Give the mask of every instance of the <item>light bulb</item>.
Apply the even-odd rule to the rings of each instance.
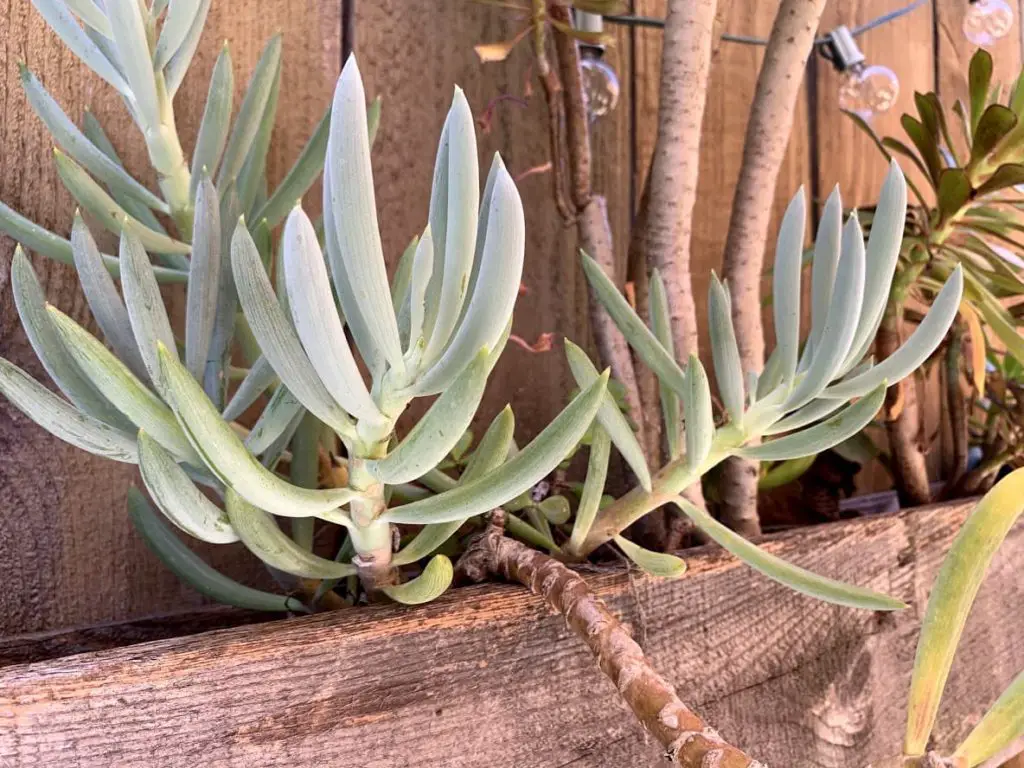
[[[858,63],[842,73],[839,91],[839,105],[841,109],[857,114],[867,122],[875,115],[885,112],[895,104],[899,93],[899,82],[895,73],[887,67],[880,65],[864,66]]]
[[[620,86],[616,72],[603,58],[600,51],[589,49],[584,49],[581,58],[581,64],[582,83],[586,101],[586,107],[589,119],[592,121],[605,115],[614,109],[619,98]]]
[[[962,29],[967,40],[980,47],[990,46],[1008,34],[1014,20],[1014,13],[1011,5],[1004,0],[977,0],[969,3],[968,8],[963,20]]]

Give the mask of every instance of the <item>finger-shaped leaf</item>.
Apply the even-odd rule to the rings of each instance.
[[[495,471],[433,497],[384,512],[381,519],[401,523],[431,523],[464,519],[493,509],[527,490],[553,470],[577,444],[593,420],[602,401],[609,375],[606,370],[599,380],[582,392],[529,444]]]
[[[210,177],[214,176],[217,172],[229,132],[234,89],[233,66],[228,46],[225,42],[218,56],[212,72],[203,114],[192,157],[191,174],[191,198],[195,198],[196,190],[205,168]]]
[[[27,257],[18,245],[15,250],[11,268],[11,284],[16,306],[22,325],[37,356],[49,376],[70,401],[86,414],[109,425],[134,431],[131,424],[103,397],[69,354],[59,336],[47,311],[45,294]]]
[[[984,497],[963,525],[944,560],[931,591],[920,634],[908,700],[908,717],[903,751],[910,756],[923,755],[926,749],[952,662],[972,605],[993,556],[1024,509],[1024,469],[1017,469],[997,483]]]
[[[331,397],[302,348],[298,337],[278,303],[253,241],[242,223],[236,227],[231,249],[234,278],[239,299],[246,317],[264,355],[283,382],[305,407],[338,432],[350,438],[354,436],[354,426],[351,419]]]
[[[153,58],[153,67],[158,70],[162,70],[185,40],[199,12],[201,0],[170,0],[168,13],[163,23]]]
[[[247,154],[255,138],[279,72],[281,51],[281,34],[271,38],[266,45],[254,70],[241,104],[223,155],[215,186],[220,190],[229,181],[236,179],[241,170]]]
[[[837,284],[836,275],[842,251],[842,203],[838,185],[836,185],[828,198],[822,211],[815,240],[811,284],[811,330],[807,342],[816,346],[820,338],[828,315],[834,288]]]
[[[1005,346],[1008,352],[1019,361],[1024,362],[1024,338],[1009,318],[1006,310],[1001,304],[989,295],[983,295],[982,300],[978,302],[978,307],[988,326]]]
[[[200,491],[171,454],[141,429],[138,434],[139,467],[143,480],[153,500],[168,519],[180,529],[195,538],[212,543],[222,544],[236,542],[239,538],[228,521],[226,513],[214,504]]]
[[[651,488],[651,479],[643,449],[640,445],[632,428],[611,394],[606,392],[597,415],[597,420],[611,438],[612,442],[635,474],[640,485],[648,492]],[[600,375],[584,351],[568,339],[565,339],[565,350],[570,369],[577,384],[581,389],[585,389],[598,379]]]
[[[658,270],[653,269],[649,284],[649,306],[651,330],[655,337],[672,358],[675,358],[674,342],[671,331],[670,317],[665,286]],[[666,441],[670,459],[677,459],[682,453],[682,418],[678,393],[659,381],[659,396],[662,412]]]
[[[883,403],[887,386],[884,381],[871,392],[825,421],[801,431],[760,445],[741,448],[738,452],[743,457],[758,460],[784,460],[819,453],[851,437],[865,427],[875,416]]]
[[[965,760],[968,766],[980,765],[999,753],[1024,733],[1024,672],[1021,672],[993,705],[954,753],[954,757]]]
[[[399,585],[382,587],[382,590],[388,597],[397,602],[408,605],[417,605],[432,601],[445,592],[450,585],[453,577],[454,571],[451,561],[444,555],[435,555],[427,565],[422,573],[413,580]]]
[[[189,245],[174,239],[163,233],[150,229],[128,215],[126,211],[111,198],[76,162],[55,147],[54,154],[56,167],[61,178],[68,190],[82,208],[88,211],[112,233],[120,233],[129,225],[147,249],[158,253],[179,254],[187,254],[191,250]]]
[[[759,492],[770,490],[795,482],[806,473],[817,459],[817,455],[813,454],[804,457],[782,461],[772,466],[760,477],[757,486]]]
[[[301,602],[294,598],[253,589],[243,585],[221,574],[203,561],[177,537],[173,531],[150,506],[141,491],[132,486],[128,493],[128,508],[131,521],[149,548],[184,582],[202,594],[220,603],[246,609],[276,612],[308,612]]]
[[[80,19],[87,25],[105,37],[112,38],[113,34],[110,24],[103,11],[91,0],[64,0],[67,7]]]
[[[492,366],[490,350],[482,348],[476,357],[441,395],[402,441],[381,460],[369,462],[368,469],[377,478],[388,485],[413,481],[445,458],[469,426],[478,407]]]
[[[894,598],[868,589],[839,582],[813,573],[783,560],[757,547],[682,497],[672,499],[694,523],[712,539],[728,551],[759,572],[793,590],[830,603],[856,608],[884,611],[901,610],[907,607],[903,602]]]
[[[113,190],[123,193],[151,208],[166,213],[170,212],[167,204],[128,174],[121,165],[111,159],[79,130],[35,76],[24,64],[19,64],[22,85],[31,107],[46,126],[55,141],[66,153]]]
[[[329,196],[323,203],[332,208],[334,228],[347,279],[355,289],[351,294],[339,292],[346,318],[351,310],[345,298],[354,299],[356,307],[364,319],[369,333],[387,361],[399,370],[403,369],[402,354],[395,314],[392,307],[378,225],[369,148],[365,94],[360,74],[354,58],[350,57],[343,69],[334,94],[327,159],[333,179]]]
[[[443,152],[439,152],[447,163],[446,182],[439,191],[448,197],[443,207],[431,203],[431,213],[443,209],[445,217],[430,217],[432,232],[445,226],[445,236],[436,243],[430,290],[431,296],[437,296],[435,313],[426,328],[427,347],[424,358],[429,364],[438,358],[451,337],[462,309],[474,260],[480,200],[478,159],[474,120],[468,103],[461,89],[456,87],[454,96],[442,134],[447,146]]]
[[[635,352],[655,374],[661,384],[668,387],[682,397],[686,391],[685,378],[683,372],[671,354],[659,343],[657,338],[645,325],[598,263],[581,250],[581,262],[586,276],[597,299],[605,309]]]
[[[519,290],[525,254],[525,222],[522,202],[511,176],[502,167],[496,175],[487,224],[488,228],[474,291],[464,316],[452,340],[442,356],[413,386],[412,391],[419,395],[440,392],[453,381],[481,347],[495,348],[510,322]],[[431,226],[431,234],[436,239],[436,231]],[[437,261],[435,240],[435,271]]]
[[[257,196],[261,193],[266,194],[266,163],[272,137],[279,97],[281,73],[281,64],[279,59],[277,69],[274,73],[269,92],[263,112],[259,117],[258,128],[249,147],[237,178],[237,190],[243,211],[249,214],[254,213],[254,206],[262,205],[262,201],[257,202]]]
[[[311,490],[292,486],[261,465],[245,447],[232,428],[225,422],[200,387],[183,366],[160,345],[160,360],[168,388],[169,398],[188,436],[208,467],[225,485],[235,488],[246,500],[260,508],[282,516],[295,517],[317,516],[326,519],[337,519],[336,510],[358,494],[349,489]]]
[[[833,385],[824,390],[823,397],[834,399],[848,399],[862,395],[875,388],[884,381],[895,382],[900,381],[921,365],[939,345],[956,316],[963,292],[963,270],[958,265],[933,302],[925,317],[907,340],[896,352],[862,374]]]
[[[609,461],[611,440],[607,432],[599,426],[593,429],[589,454],[588,467],[568,547],[569,552],[580,553],[598,512],[605,485]]]
[[[447,223],[448,189],[450,164],[449,160],[450,144],[449,132],[451,128],[450,121],[446,118],[439,140],[433,172],[432,186],[428,212],[428,225],[431,229],[433,240],[433,262],[429,290],[425,291],[431,302],[425,308],[424,327],[428,333],[432,328],[439,309],[438,302],[443,275]],[[480,229],[485,226],[483,219],[487,214],[481,212],[477,230],[478,242],[481,235]],[[477,252],[476,261],[481,255]]]
[[[567,523],[571,516],[571,510],[569,501],[565,496],[559,495],[553,495],[547,497],[537,504],[536,508],[540,511],[545,519],[552,525],[562,525]]]
[[[821,398],[813,401],[776,422],[760,433],[764,437],[796,430],[813,423],[833,413],[846,405],[846,400]]]
[[[776,342],[783,383],[791,383],[796,373],[799,350],[799,340],[801,277],[806,208],[805,194],[802,186],[788,206],[783,218],[778,235],[773,273],[773,307]]]
[[[714,439],[715,429],[709,383],[703,366],[695,355],[691,354],[686,372],[687,380],[687,390],[682,400],[685,423],[686,465],[695,468],[701,465],[707,457]]]
[[[872,222],[866,250],[866,273],[863,304],[857,326],[857,332],[842,370],[848,370],[861,361],[874,341],[889,295],[889,291],[900,253],[907,207],[907,185],[899,165],[893,161],[882,187]]]
[[[408,343],[409,327],[409,298],[413,264],[416,252],[421,238],[417,235],[412,238],[400,257],[391,280],[391,296],[393,308],[399,321],[399,328],[404,344]]]
[[[223,412],[221,417],[228,421],[232,421],[236,419],[246,410],[270,387],[277,381],[277,376],[273,368],[262,354],[249,370]]]
[[[330,106],[326,112],[294,164],[265,203],[259,207],[253,217],[254,221],[266,220],[269,227],[276,227],[303,196],[320,174],[324,165],[330,125]]]
[[[221,224],[221,250],[219,282],[213,329],[206,358],[207,364],[203,379],[204,389],[218,407],[222,406],[227,384],[225,372],[230,361],[231,345],[235,333],[238,305],[238,300],[231,259],[226,257],[232,246],[232,238],[238,228],[244,228],[244,223],[241,219],[241,208],[233,181],[228,183],[227,188],[217,190],[220,196],[219,217]],[[240,335],[244,346],[245,337]],[[245,323],[241,324],[248,330]]]
[[[162,122],[151,55],[141,8],[137,0],[104,0],[108,19],[111,25],[119,64],[133,95],[138,117],[142,119],[141,126],[146,133],[157,131]]]
[[[484,190],[480,200],[480,204],[472,269],[469,278],[468,287],[466,292],[469,297],[475,293],[483,258],[484,247],[486,246],[487,235],[495,185],[498,179],[506,169],[499,153],[495,152],[492,157],[492,163],[485,184]],[[461,325],[469,306],[469,302],[464,302],[459,322]]]
[[[100,342],[65,314],[50,305],[48,310],[67,350],[101,393],[136,425],[181,459],[198,466],[203,464],[175,419],[173,412]]]
[[[670,554],[648,550],[632,542],[620,535],[614,537],[615,542],[626,556],[643,571],[657,577],[674,579],[683,576],[687,569],[686,563],[680,558]]]
[[[301,403],[283,386],[279,386],[272,396],[244,442],[249,451],[256,455],[260,455],[283,434],[302,409]]]
[[[865,277],[865,249],[863,236],[857,217],[854,213],[849,219],[843,233],[842,257],[836,273],[835,288],[830,299],[827,312],[806,371],[794,388],[784,407],[786,410],[797,409],[817,397],[838,374],[848,354],[856,332],[857,322],[863,304]]]
[[[201,0],[198,11],[184,39],[171,58],[164,70],[167,92],[172,99],[182,82],[196,52],[211,5],[212,0]]]
[[[422,338],[423,326],[427,297],[427,291],[434,265],[432,232],[428,223],[417,245],[413,259],[410,278],[409,305],[409,326],[408,347],[411,352],[424,343]]]
[[[319,379],[335,401],[357,418],[378,422],[386,420],[371,397],[353,356],[339,316],[337,312],[324,258],[311,222],[300,207],[295,207],[287,219],[282,242],[289,306],[298,336]]]
[[[221,276],[221,224],[219,214],[219,198],[209,176],[203,173],[195,199],[192,252],[189,283],[187,287],[185,337],[185,365],[198,381],[203,380],[215,323]]]
[[[135,104],[131,89],[116,67],[92,41],[83,29],[74,18],[63,0],[32,0],[32,4],[53,30],[69,49],[101,78],[118,90],[130,103]]]
[[[709,327],[714,367],[719,391],[732,423],[738,425],[742,424],[745,398],[742,366],[731,314],[731,303],[725,286],[718,279],[713,273],[709,289]]]
[[[232,526],[246,547],[264,562],[280,571],[306,578],[343,578],[356,573],[355,566],[319,557],[301,548],[281,530],[272,516],[250,503],[236,491],[229,487],[225,498],[228,517]]]
[[[550,529],[542,530],[512,514],[507,514],[505,521],[505,530],[506,534],[540,549],[546,549],[553,553],[559,552],[560,548],[550,535]],[[528,504],[525,508],[529,514],[532,510]]]
[[[0,357],[0,391],[16,407],[41,427],[62,440],[91,453],[124,463],[138,463],[134,438],[78,410],[72,405],[36,382],[23,371]]]

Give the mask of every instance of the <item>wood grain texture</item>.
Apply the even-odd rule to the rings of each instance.
[[[133,617],[198,605],[202,598],[178,582],[145,548],[129,525],[123,499],[134,470],[89,456],[45,434],[4,400],[0,405],[0,577],[6,587],[0,599],[0,636]],[[119,98],[65,49],[27,0],[0,0],[0,199],[43,226],[65,234],[70,228],[73,206],[52,168],[49,137],[27,104],[18,81],[17,61],[23,58],[74,120],[80,120],[84,109],[91,109],[108,131],[128,168],[152,185],[145,149]],[[294,160],[328,102],[340,64],[340,10],[338,4],[305,0],[298,2],[265,2],[242,13],[225,3],[215,3],[195,63],[176,100],[178,126],[187,153],[191,148],[202,112],[210,69],[224,39],[231,45],[239,97],[265,41],[276,32],[284,32],[284,62],[278,125],[269,161],[271,179],[280,178]],[[14,242],[0,235],[0,355],[47,381],[20,327],[10,294],[9,271]],[[35,256],[34,261],[50,301],[83,323],[92,322],[72,269]],[[259,583],[264,570],[241,546],[203,548],[212,564],[249,583]],[[170,295],[175,307],[184,303]]]
[[[618,768],[624,765],[658,765],[658,749],[638,728],[581,643],[527,591],[510,585],[462,588],[421,609],[372,608],[214,632],[0,669],[0,762],[16,768],[53,765],[172,768],[178,766],[356,766],[375,768],[399,765]],[[905,698],[921,614],[940,562],[972,504],[958,504],[807,529],[766,540],[768,550],[819,572],[887,591],[913,604],[902,614],[876,614],[824,605],[767,581],[717,550],[694,552],[687,576],[671,583],[604,570],[587,576],[602,597],[628,622],[654,665],[726,738],[775,766],[859,768],[897,750],[902,736]],[[1016,571],[1024,551],[1024,521],[1009,534],[979,594],[951,675],[936,732],[939,749],[955,743],[1024,664],[1024,641],[1018,609],[1024,590]]]

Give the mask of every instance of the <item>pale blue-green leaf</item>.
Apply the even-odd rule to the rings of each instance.
[[[493,509],[527,490],[552,471],[577,444],[595,417],[606,389],[608,376],[607,370],[599,380],[578,395],[534,440],[499,468],[479,478],[433,497],[384,512],[381,519],[402,523],[431,523],[464,519]]]
[[[862,397],[859,401],[849,406],[825,421],[803,430],[760,445],[741,448],[738,452],[743,457],[758,460],[779,460],[795,458],[821,452],[847,439],[861,430],[872,420],[884,401],[886,385],[884,381],[871,392]]]
[[[433,172],[431,193],[428,212],[428,225],[431,229],[433,240],[433,265],[431,270],[429,287],[426,292],[428,303],[425,309],[424,328],[428,336],[438,313],[440,290],[443,279],[445,246],[445,240],[447,233],[449,169],[450,137],[450,121],[446,118],[439,140]],[[479,227],[484,227],[483,218],[486,214],[480,213]],[[475,260],[479,261],[481,251],[476,251]],[[482,233],[478,227],[478,243]]]
[[[801,187],[788,206],[783,218],[778,235],[773,272],[773,305],[775,332],[782,382],[792,383],[798,364],[802,258],[806,213],[805,190]]]
[[[796,430],[820,420],[833,413],[846,405],[846,400],[820,398],[814,400],[776,422],[761,432],[761,436],[770,436]]]
[[[620,535],[616,535],[613,539],[625,555],[643,571],[657,577],[673,579],[683,576],[687,569],[686,563],[680,558],[670,554],[648,550],[626,539]]]
[[[569,552],[580,553],[598,512],[605,485],[610,455],[611,440],[607,432],[598,426],[593,429],[589,454],[588,467],[568,547]]]
[[[745,563],[769,578],[793,590],[827,602],[860,609],[885,611],[901,610],[907,607],[903,602],[892,597],[865,588],[847,584],[818,575],[783,560],[757,547],[682,497],[675,497],[674,501],[695,524],[711,538]]]
[[[149,505],[141,491],[131,486],[128,495],[128,508],[131,521],[149,548],[184,582],[202,594],[220,603],[246,609],[275,612],[308,612],[301,602],[294,598],[253,589],[243,585],[221,574],[203,561],[176,536],[174,532]]]
[[[160,34],[153,57],[153,67],[158,70],[163,69],[185,40],[198,15],[202,0],[171,0],[169,4],[169,10],[161,28]]]
[[[30,104],[37,115],[44,123],[57,144],[88,171],[113,190],[120,192],[149,207],[167,214],[169,209],[166,203],[128,174],[121,165],[109,157],[92,141],[78,129],[36,77],[25,65],[19,64],[22,85]]]
[[[186,369],[161,345],[160,360],[167,383],[170,400],[183,427],[207,466],[227,486],[235,488],[250,503],[278,515],[292,517],[315,516],[337,522],[346,518],[337,509],[359,494],[349,489],[312,490],[293,486],[262,466],[245,447],[230,425],[222,419],[216,409]]]
[[[201,4],[194,20],[186,36],[164,69],[167,93],[173,99],[186,74],[198,47],[209,11],[213,0],[201,0]]]
[[[601,267],[588,255],[581,250],[581,261],[584,271],[596,298],[605,309],[636,353],[655,374],[662,384],[682,397],[686,390],[685,375],[671,354],[661,345],[656,337],[645,325]]]
[[[846,400],[862,395],[878,386],[883,381],[898,382],[921,366],[941,342],[957,314],[963,291],[963,268],[958,265],[947,280],[922,321],[900,348],[894,353],[862,374],[826,388],[822,394],[825,398]]]
[[[440,392],[453,381],[482,347],[495,349],[510,323],[515,303],[518,296],[525,254],[525,222],[522,202],[511,176],[501,168],[495,181],[488,221],[488,233],[475,289],[464,317],[443,355],[413,386],[412,391],[420,395]]]
[[[643,449],[640,445],[632,428],[611,393],[606,392],[597,415],[597,420],[611,438],[612,442],[632,470],[642,488],[651,491],[651,479]],[[600,375],[584,351],[566,338],[564,342],[566,355],[572,375],[580,388],[585,389],[598,379]]]
[[[732,423],[738,425],[742,424],[745,398],[742,366],[730,309],[730,300],[726,288],[713,273],[709,288],[709,327],[714,367],[719,391]]]
[[[758,378],[758,384],[756,392],[756,399],[759,401],[763,399],[778,388],[782,381],[782,375],[781,356],[777,347],[770,355],[763,368]]]
[[[288,217],[282,241],[289,306],[295,329],[315,372],[333,400],[355,417],[373,422],[383,422],[385,418],[371,397],[352,353],[340,318],[337,312],[324,258],[311,222],[300,207],[295,207]]]
[[[811,290],[811,330],[807,343],[816,343],[821,336],[828,313],[836,280],[836,274],[842,251],[842,203],[838,185],[836,185],[826,201],[821,214],[815,241],[812,267]]]
[[[341,434],[351,439],[355,435],[353,422],[324,386],[303,349],[299,339],[276,298],[255,246],[250,235],[243,225],[237,226],[231,247],[234,278],[239,299],[246,317],[264,355],[283,382],[306,408]]]
[[[244,443],[251,453],[259,456],[281,437],[296,418],[296,414],[303,410],[300,402],[283,386],[279,386],[270,399],[257,421],[252,428]]]
[[[118,63],[132,93],[141,122],[140,127],[144,134],[157,133],[162,120],[150,50],[141,8],[137,0],[104,0],[107,16],[113,32],[112,36],[118,56]]]
[[[492,161],[480,202],[472,268],[466,291],[466,296],[472,296],[475,292],[483,257],[495,184],[501,173],[506,169],[499,153],[495,152],[492,157]],[[469,307],[469,303],[464,301],[458,323],[461,324]]]
[[[185,344],[185,366],[199,382],[203,381],[215,324],[221,274],[222,243],[218,193],[204,170],[196,195],[194,211],[192,253],[186,299]]]
[[[230,362],[232,343],[235,336],[236,324],[247,328],[245,321],[238,322],[238,301],[231,261],[227,256],[232,246],[233,235],[239,227],[244,229],[238,196],[235,192],[235,183],[231,180],[225,189],[217,189],[220,198],[219,205],[219,219],[221,223],[221,252],[219,282],[213,330],[207,354],[207,363],[203,378],[204,389],[218,407],[222,406],[226,393],[227,381],[226,370]],[[240,346],[245,350],[245,336],[239,333]]]
[[[212,72],[203,114],[192,157],[190,188],[191,198],[195,199],[197,187],[204,168],[211,178],[216,175],[229,133],[234,90],[233,64],[226,42],[218,55]]]
[[[211,502],[196,486],[170,453],[141,429],[138,434],[139,465],[142,478],[153,500],[168,519],[178,528],[197,539],[217,544],[224,544],[238,541],[238,536],[231,526],[224,511]]]
[[[417,605],[432,601],[445,592],[452,581],[454,570],[451,562],[445,555],[435,555],[427,565],[422,573],[413,580],[399,585],[382,587],[382,590],[388,597],[397,602],[408,605]]]
[[[365,91],[355,58],[350,56],[343,69],[334,94],[327,158],[333,180],[329,198],[323,202],[332,209],[333,228],[351,293],[339,291],[346,318],[353,309],[345,299],[354,301],[376,346],[393,367],[403,370],[402,353],[396,318],[391,301],[377,218],[368,136]]]
[[[414,235],[400,257],[391,281],[391,298],[394,311],[399,319],[400,331],[403,336],[403,344],[408,341],[409,307],[409,294],[411,286],[413,263],[420,239],[419,235]],[[400,315],[405,312],[404,320]]]
[[[662,346],[674,360],[675,352],[666,292],[659,270],[653,269],[649,283],[649,301],[650,323],[652,332]],[[683,453],[682,438],[682,418],[679,397],[671,388],[659,383],[659,395],[669,456],[673,461]]]
[[[64,0],[67,7],[88,26],[107,38],[112,38],[113,34],[111,26],[103,10],[92,0]]]
[[[255,211],[255,206],[262,205],[258,200],[261,190],[266,191],[266,164],[275,121],[280,89],[281,64],[280,59],[271,82],[270,90],[262,113],[259,117],[258,128],[249,147],[237,178],[237,189],[243,210],[249,215]]]
[[[368,469],[376,478],[387,484],[409,482],[421,476],[445,458],[471,423],[478,407],[491,369],[490,350],[481,348],[474,359],[446,389],[404,439],[381,460],[368,462]]]
[[[279,462],[289,448],[305,417],[311,415],[304,409],[300,409],[290,423],[286,426],[284,430],[263,452],[259,458],[262,465],[268,469],[275,470]],[[330,519],[334,522],[345,524],[347,520],[343,513],[335,513]]]
[[[252,366],[240,384],[223,412],[222,417],[227,421],[232,421],[236,419],[246,410],[270,387],[279,379],[268,360],[262,354]]]
[[[320,478],[320,452],[322,440],[328,429],[315,416],[303,411],[303,416],[290,443],[291,455],[289,470],[289,478],[292,484],[306,488],[318,488]],[[313,551],[315,540],[315,518],[292,518],[290,525],[290,535],[297,545],[304,550]],[[333,434],[330,439],[333,446]]]
[[[424,317],[427,304],[427,292],[434,264],[432,232],[428,224],[418,242],[411,267],[409,299],[409,313],[408,354],[413,355],[417,349],[421,349],[424,342],[422,338]]]
[[[91,453],[124,463],[138,463],[134,438],[80,411],[72,405],[36,382],[23,371],[4,359],[0,357],[0,391],[11,403],[42,428],[62,440]]]
[[[710,451],[714,438],[715,430],[709,382],[701,361],[691,353],[686,371],[687,383],[687,391],[684,395],[682,402],[685,424],[686,465],[694,469],[702,464]]]
[[[273,517],[249,502],[235,490],[229,487],[226,494],[226,509],[231,524],[246,547],[265,563],[286,573],[306,578],[343,578],[356,573],[356,566],[322,558],[303,549],[282,532]]]
[[[954,753],[954,757],[965,759],[969,766],[979,765],[993,757],[1007,747],[1017,738],[1024,735],[1024,671],[1022,671],[1001,695]]]

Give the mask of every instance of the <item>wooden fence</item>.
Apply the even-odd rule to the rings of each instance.
[[[374,157],[379,211],[386,254],[392,262],[425,221],[436,140],[455,84],[462,85],[478,117],[494,105],[480,139],[481,159],[499,150],[515,175],[549,160],[543,99],[533,82],[530,49],[524,42],[506,62],[480,66],[472,45],[512,37],[521,21],[506,10],[465,0],[219,0],[215,2],[197,61],[176,102],[179,128],[189,151],[201,115],[208,75],[222,40],[230,43],[239,95],[266,39],[279,30],[284,36],[284,61],[279,116],[269,167],[273,179],[284,174],[324,110],[346,50],[356,51],[369,93],[384,96],[384,116]],[[0,636],[126,618],[195,605],[201,600],[162,569],[130,529],[123,499],[134,470],[95,459],[49,437],[3,401],[0,405],[0,582]],[[51,166],[50,140],[28,106],[19,87],[17,61],[24,59],[76,121],[88,107],[107,127],[130,169],[143,173],[146,155],[119,100],[60,44],[27,0],[11,0],[0,7],[0,199],[45,226],[66,233],[74,207]],[[608,200],[620,273],[625,278],[625,239],[655,138],[661,31],[618,27],[609,59],[619,74],[623,91],[616,111],[594,125],[595,186]],[[746,119],[763,51],[757,47],[723,42],[715,56],[706,114],[693,248],[694,282],[701,316],[711,269],[719,268],[734,186],[740,167]],[[846,204],[871,204],[886,168],[876,149],[837,109],[838,76],[824,60],[812,60],[776,196],[776,222],[786,201],[802,183],[817,201],[839,182]],[[520,181],[528,227],[525,286],[513,332],[530,342],[546,331],[588,342],[585,286],[574,255],[575,234],[557,218],[547,175],[532,175]],[[936,89],[945,103],[964,92],[966,64],[973,50],[959,30],[967,0],[941,0],[866,34],[859,40],[869,60],[889,65],[899,76],[902,90],[896,107],[875,122],[880,133],[899,133],[898,115],[911,108],[913,92]],[[559,349],[537,355],[511,345],[496,373],[481,416],[489,418],[508,401],[516,410],[520,441],[529,438],[561,408],[573,384]],[[8,284],[12,241],[2,236],[0,248],[0,354],[45,380],[18,323]],[[50,300],[82,322],[92,322],[71,268],[34,258]],[[831,0],[822,29],[864,22],[900,4],[897,0]],[[731,33],[766,36],[777,4],[732,1],[726,28]],[[238,546],[203,549],[213,564],[246,581],[259,582],[262,568]],[[1016,32],[993,48],[999,78],[1008,83],[1020,67],[1021,41]],[[633,0],[636,14],[664,17],[666,0]],[[942,421],[933,409],[927,417],[934,433]],[[310,194],[309,206],[319,207],[318,194]]]

